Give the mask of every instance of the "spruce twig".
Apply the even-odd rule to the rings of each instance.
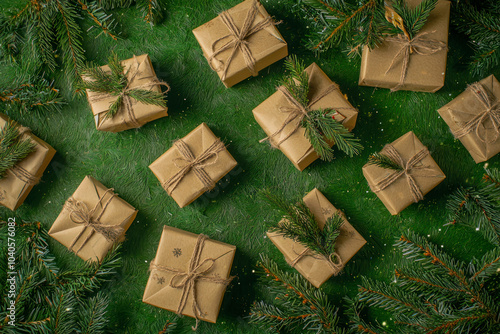
[[[397,171],[403,170],[403,167],[401,166],[386,155],[377,152],[370,155],[368,160],[368,164],[373,165],[375,165],[382,168],[389,169]]]
[[[30,139],[21,140],[17,126],[15,126],[13,122],[8,122],[0,131],[0,180],[4,177],[6,172],[29,155],[30,153],[34,151],[36,145]]]

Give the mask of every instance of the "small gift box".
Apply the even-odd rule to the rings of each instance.
[[[126,94],[123,94],[123,101],[121,106],[117,113],[111,117],[105,117],[111,106],[119,96],[105,93],[94,92],[87,89],[87,96],[95,119],[96,127],[99,131],[118,132],[129,129],[138,128],[149,122],[168,115],[166,107],[150,104],[143,103]],[[147,54],[120,61],[124,69],[128,82],[124,90],[130,90],[137,89],[154,91],[160,93],[162,92],[160,86],[166,84],[158,80],[149,57]],[[111,73],[110,67],[107,65],[100,67],[106,73]]]
[[[206,235],[200,234],[198,235],[172,227],[164,226],[155,259],[150,264],[150,275],[143,296],[143,302],[158,307],[175,312],[179,315],[186,315],[197,319],[214,323],[216,322],[226,288],[232,279],[229,275],[236,250],[235,246],[209,239]]]
[[[301,114],[296,112],[291,121],[291,113],[289,109],[293,108],[296,104],[293,98],[288,95],[282,86],[277,91],[253,110],[254,117],[258,123],[266,133],[272,145],[279,148],[288,158],[298,170],[302,171],[309,165],[319,157],[306,137],[304,127],[298,127],[301,118]],[[329,79],[319,66],[314,63],[304,70],[309,74],[309,105],[306,110],[323,109],[332,109],[336,110],[335,119],[340,122],[350,131],[355,127],[358,111],[349,103],[336,84]],[[332,141],[330,146],[334,146]]]
[[[466,90],[450,102],[438,110],[439,114],[448,125],[455,138],[459,139],[469,152],[476,163],[482,162],[487,160],[500,152],[500,84],[494,76],[491,75],[486,78],[469,86]]]
[[[327,220],[335,214],[341,214],[344,221],[340,228],[340,233],[335,242],[335,263],[321,255],[313,252],[300,243],[290,238],[286,238],[282,235],[276,232],[267,232],[268,237],[283,254],[287,262],[296,269],[312,284],[318,288],[333,275],[337,275],[344,267],[347,263],[364,245],[366,241],[354,228],[346,219],[342,212],[336,209],[326,198],[320,191],[315,188],[303,198],[305,204],[313,214],[320,228],[323,228]]]
[[[19,162],[12,168],[7,171],[0,179],[0,205],[4,206],[12,210],[16,210],[24,201],[32,189],[39,181],[56,152],[51,146],[31,133],[28,128],[20,126],[18,129],[21,134],[20,140],[29,139],[35,146],[33,151],[25,158]],[[5,115],[0,113],[0,132],[11,120]]]
[[[423,28],[410,40],[404,33],[394,37],[388,37],[377,47],[371,50],[366,45],[363,49],[359,81],[359,85],[385,88],[389,88],[393,91],[398,90],[405,90],[429,92],[437,92],[444,84],[447,56],[448,31],[450,12],[450,2],[445,0],[438,0],[437,4],[430,14]],[[415,8],[423,0],[406,0],[409,8]]]
[[[275,26],[274,22],[260,2],[253,0],[247,0],[222,13],[214,19],[193,30],[193,33],[198,41],[210,66],[219,76],[226,87],[230,87],[251,76],[256,76],[260,70],[288,55],[287,44]]]
[[[151,170],[159,180],[162,186],[167,192],[177,203],[182,208],[191,203],[205,192],[214,188],[217,182],[237,165],[237,163],[228,151],[222,141],[216,137],[206,124],[202,123],[185,137],[174,142],[173,146],[149,166]]]
[[[101,261],[116,242],[120,242],[124,240],[126,232],[137,215],[137,210],[114,193],[113,189],[109,189],[90,176],[86,176],[84,180],[64,205],[63,209],[49,231],[49,235],[74,252],[85,261]]]
[[[380,199],[392,215],[396,215],[411,204],[422,200],[424,195],[426,194],[444,180],[445,176],[430,154],[428,150],[411,131],[386,146],[382,150],[380,154],[390,159],[395,166],[396,164],[398,169],[384,168],[377,165],[368,163],[363,166],[363,173],[371,189]]]

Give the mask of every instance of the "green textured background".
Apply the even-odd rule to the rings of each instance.
[[[462,260],[481,255],[491,247],[477,232],[461,227],[446,228],[446,198],[458,185],[470,185],[480,182],[484,164],[476,165],[464,147],[452,137],[447,126],[438,116],[437,109],[458,95],[468,84],[482,78],[471,76],[463,65],[470,53],[463,36],[450,29],[449,52],[445,86],[436,93],[399,92],[358,86],[360,58],[349,60],[345,54],[331,49],[317,58],[302,46],[307,24],[295,11],[293,1],[276,0],[262,1],[269,13],[284,22],[278,27],[289,45],[289,53],[298,54],[308,65],[315,60],[360,111],[354,132],[366,148],[361,155],[350,159],[340,152],[332,163],[316,161],[303,172],[297,171],[282,153],[257,142],[266,135],[253,118],[252,109],[272,94],[283,71],[282,60],[263,70],[258,77],[248,79],[229,89],[224,87],[215,73],[211,71],[191,30],[215,17],[219,11],[235,6],[240,0],[169,0],[166,5],[167,14],[162,24],[152,28],[144,22],[136,7],[112,12],[118,20],[123,39],[117,42],[103,36],[96,39],[92,30],[85,39],[86,58],[103,66],[112,49],[123,59],[145,53],[149,54],[158,77],[171,85],[172,89],[168,96],[169,116],[147,124],[140,129],[115,134],[96,131],[90,107],[84,98],[72,99],[67,89],[62,92],[71,99],[59,113],[9,114],[12,118],[31,128],[35,134],[50,144],[58,151],[39,185],[34,188],[22,207],[14,213],[1,207],[0,216],[40,221],[49,229],[64,204],[86,175],[92,175],[108,187],[114,187],[121,197],[139,210],[137,218],[128,231],[123,248],[123,266],[113,281],[104,287],[111,297],[109,309],[110,327],[114,333],[155,333],[168,321],[179,321],[179,332],[189,333],[194,322],[191,318],[178,319],[173,313],[142,303],[142,296],[147,279],[149,262],[155,255],[163,225],[174,226],[191,232],[208,234],[211,238],[238,246],[232,273],[237,276],[226,292],[217,324],[201,323],[198,332],[203,333],[260,333],[259,329],[248,324],[246,318],[253,301],[268,297],[253,271],[260,253],[267,253],[285,269],[291,271],[280,253],[265,236],[266,229],[279,220],[279,215],[256,197],[256,192],[265,186],[280,192],[291,200],[299,199],[315,187],[319,188],[332,203],[346,213],[351,223],[369,242],[347,265],[342,275],[331,279],[322,287],[342,309],[342,296],[354,296],[362,275],[391,281],[393,273],[393,243],[402,231],[411,229],[425,236]],[[229,144],[229,150],[239,164],[215,189],[184,209],[180,209],[161,187],[148,165],[168,149],[174,139],[184,136],[202,122],[206,122],[216,135]],[[430,148],[433,157],[447,176],[446,180],[428,194],[422,202],[414,204],[393,218],[369,188],[360,170],[369,155],[411,130]],[[66,267],[80,260],[54,240],[50,245]],[[489,160],[489,167],[500,167],[500,155]],[[2,7],[15,6],[16,0],[0,0]],[[376,321],[390,321],[385,315]],[[500,78],[500,68],[493,73]]]

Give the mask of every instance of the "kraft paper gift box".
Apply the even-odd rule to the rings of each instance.
[[[21,140],[29,139],[36,145],[33,151],[24,159],[18,163],[0,179],[0,205],[4,206],[12,210],[16,210],[24,201],[32,189],[42,176],[56,152],[50,145],[34,135],[27,128],[21,127],[19,129],[22,133]],[[0,132],[10,120],[6,115],[0,113]]]
[[[212,69],[216,71],[225,86],[230,87],[251,76],[256,76],[259,71],[288,55],[287,45],[268,13],[259,1],[247,0],[224,12],[212,20],[193,30],[193,33],[201,47],[204,55]],[[236,35],[243,34],[243,43],[239,43]],[[235,27],[235,31],[230,27]],[[244,30],[245,26],[249,30]]]
[[[287,262],[291,264],[296,260],[294,268],[300,272],[311,284],[318,288],[333,275],[337,275],[351,258],[365,245],[366,241],[354,228],[347,220],[341,211],[337,210],[318,189],[315,188],[304,197],[303,201],[313,214],[321,229],[328,219],[337,213],[342,215],[344,222],[340,228],[340,234],[336,241],[336,245],[335,250],[342,262],[338,267],[332,267],[325,258],[310,251],[296,261],[300,254],[307,248],[300,243],[290,238],[286,238],[276,232],[267,232],[268,237],[283,254]]]
[[[140,127],[149,122],[168,115],[167,112],[168,108],[160,106],[142,103],[130,97],[124,97],[130,102],[130,106],[124,102],[116,114],[112,117],[104,117],[111,105],[116,101],[117,97],[109,94],[94,92],[87,89],[87,95],[94,117],[97,129],[102,131],[117,132]],[[129,88],[142,87],[138,89],[161,92],[160,84],[158,80],[154,70],[149,56],[145,54],[121,61],[124,71],[127,75],[128,80],[132,80],[129,84]],[[111,73],[110,66],[106,65],[101,67],[104,72]]]
[[[371,189],[383,203],[392,215],[396,215],[413,203],[423,199],[424,195],[434,188],[445,179],[445,175],[431,156],[428,150],[413,133],[410,131],[390,144],[385,146],[380,153],[384,155],[389,156],[392,152],[395,156],[400,158],[403,163],[398,165],[402,166],[403,170],[399,171],[380,167],[372,164],[365,164],[362,169],[365,177]],[[396,162],[398,159],[390,159]]]
[[[500,152],[500,140],[499,136],[500,126],[500,84],[495,76],[491,75],[486,78],[469,86],[466,90],[450,102],[438,110],[439,114],[448,125],[454,137],[459,139],[469,152],[476,163],[486,161]]]
[[[222,142],[217,138],[206,124],[202,123],[185,137],[175,142],[173,146],[149,166],[151,170],[159,180],[162,186],[175,201],[182,208],[191,203],[204,193],[214,188],[215,184],[238,164],[227,150]]]
[[[387,38],[372,50],[365,46],[362,53],[359,85],[386,88],[390,88],[394,90],[405,90],[429,92],[435,92],[444,86],[447,57],[448,31],[450,12],[450,2],[445,0],[439,0],[435,8],[430,14],[424,26],[413,39],[417,38],[422,41],[434,40],[433,44],[438,45],[439,51],[424,56],[415,52],[409,54],[407,71],[402,84],[399,87],[404,64],[404,52],[398,54],[404,45],[391,37]],[[414,8],[423,0],[406,0],[410,8]],[[415,46],[420,52],[429,53],[424,47]]]
[[[143,296],[143,302],[158,307],[201,320],[215,323],[217,319],[226,288],[232,279],[230,272],[236,249],[235,246],[213,240],[202,234],[198,235],[168,226],[164,226],[155,259],[150,263],[150,275]]]
[[[83,181],[64,205],[62,210],[49,231],[49,235],[74,252],[83,260],[101,261],[117,241],[121,243],[125,238],[125,234],[135,218],[138,211],[111,190],[92,177],[86,176]]]
[[[313,101],[327,90],[332,90],[330,92],[311,105],[310,104],[309,109],[326,109],[330,108],[338,111],[334,118],[341,123],[350,131],[355,127],[358,111],[351,105],[335,83],[331,81],[318,65],[314,63],[304,70],[309,74],[309,101]],[[280,129],[289,116],[288,113],[281,112],[280,108],[291,107],[290,103],[281,91],[277,91],[253,110],[254,117],[268,137]],[[305,136],[305,129],[301,127],[287,139],[280,144],[279,148],[295,166],[298,170],[302,171],[309,165],[319,157],[308,140]],[[277,135],[269,139],[274,146],[291,133],[296,126],[297,120],[290,123]]]

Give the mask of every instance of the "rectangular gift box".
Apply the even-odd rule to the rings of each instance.
[[[364,245],[366,241],[354,228],[347,220],[341,211],[337,210],[318,189],[315,188],[304,197],[303,201],[313,214],[321,229],[328,219],[337,213],[342,214],[344,222],[340,228],[340,234],[336,241],[336,251],[342,261],[343,266],[337,270],[333,269],[324,258],[316,258],[313,256],[307,255],[303,257],[296,263],[295,268],[312,284],[318,288],[333,275],[337,275],[346,264]],[[267,232],[268,237],[283,254],[288,263],[292,263],[305,248],[302,244],[290,238],[286,238],[275,232]]]
[[[336,120],[340,122],[350,131],[355,127],[358,111],[349,103],[336,84],[323,72],[319,66],[314,63],[304,70],[309,74],[309,100],[312,100],[326,89],[333,85],[337,86],[337,88],[312,105],[311,108],[318,109],[324,109],[331,108],[337,110]],[[277,91],[253,110],[254,117],[265,133],[269,136],[279,129],[286,120],[289,115],[280,111],[280,107],[287,107],[291,105],[286,99],[282,92]],[[295,133],[282,143],[280,144],[279,148],[295,166],[298,170],[302,171],[309,165],[319,157],[306,137],[304,128],[299,128]],[[274,142],[279,142],[281,138],[285,137],[296,125],[296,121],[289,123],[281,133],[274,138],[270,138]]]
[[[174,145],[149,166],[164,188],[165,183],[181,171],[182,166],[178,164],[187,163],[186,161],[182,162],[185,158],[181,153],[178,148]],[[178,184],[172,191],[170,195],[175,201],[182,208],[191,203],[203,194],[205,191],[204,185],[195,172],[191,169],[187,174],[183,176]],[[202,123],[182,139],[191,151],[195,158],[199,157],[202,154],[213,144],[219,140],[205,123]],[[223,150],[203,163],[203,169],[211,180],[216,183],[236,166],[237,163],[225,147]]]
[[[114,193],[113,189],[109,189],[91,176],[86,176],[82,182],[65,205],[49,231],[49,235],[68,248],[74,243],[72,250],[81,258],[85,261],[89,260],[94,261],[101,261],[116,242],[122,242],[125,238],[125,233],[133,222],[136,216],[138,211]],[[116,240],[108,240],[99,230],[100,226],[112,226],[120,229],[121,232]],[[95,231],[91,226],[85,226],[85,220],[90,218],[96,224],[97,228]],[[68,203],[72,199],[77,205],[76,210],[69,209]]]
[[[16,165],[21,167],[36,178],[40,178],[54,156],[56,152],[51,146],[28,131],[21,136],[21,139],[25,139],[29,138],[36,145],[34,151]],[[1,180],[0,178],[0,205],[4,206],[12,210],[16,210],[24,201],[34,186],[36,184],[30,184],[18,178],[8,171]],[[3,129],[10,120],[6,115],[0,113],[0,129]]]
[[[476,163],[487,161],[489,159],[500,152],[500,138],[498,135],[498,125],[493,124],[490,117],[486,117],[478,126],[477,131],[474,129],[460,138],[458,138],[470,153]],[[466,123],[472,120],[487,109],[474,93],[467,89],[447,104],[438,110],[439,114],[448,125],[451,131],[455,132],[462,129]],[[500,84],[494,76],[491,75],[486,78],[478,82],[490,96],[493,101],[500,101]]]
[[[403,57],[397,53],[401,50],[402,44],[392,41],[383,41],[380,45],[371,50],[366,46],[363,48],[359,82],[359,86],[368,86],[386,88],[393,88],[399,83],[403,64]],[[445,48],[430,55],[420,55],[413,52],[409,57],[409,61],[407,73],[404,83],[400,89],[405,90],[429,92],[435,92],[440,89],[444,84],[447,58],[447,46]],[[435,8],[430,14],[426,23],[419,33],[427,33],[421,38],[437,40],[448,44],[448,31],[450,12],[450,2],[446,0],[439,0]],[[406,0],[411,9],[415,7],[423,0]],[[390,68],[393,58],[395,62],[393,67],[386,75],[386,71]]]
[[[206,238],[203,243],[197,246],[199,235],[168,226],[164,226],[155,259],[152,262],[150,275],[143,296],[143,302],[158,307],[175,312],[177,312],[184,292],[189,293],[184,307],[179,311],[184,315],[196,317],[193,311],[193,304],[195,300],[201,312],[197,319],[215,323],[217,319],[227,285],[231,279],[230,272],[236,249],[235,246]],[[200,276],[194,279],[192,287],[187,283],[182,286],[182,280],[187,278],[187,274],[191,262],[195,256],[194,251],[198,248],[200,252],[195,265],[195,273],[209,269]]]
[[[396,215],[410,205],[415,202],[406,175],[404,173],[391,184],[384,189],[375,193],[392,215]],[[409,170],[409,174],[413,177],[416,185],[423,195],[424,195],[434,188],[445,179],[445,175],[429,153],[419,162],[415,166],[415,168]],[[393,142],[391,144],[400,155],[405,163],[423,149],[426,148],[414,134],[410,131]],[[365,164],[362,169],[365,177],[372,189],[382,180],[390,174],[396,171],[369,164]],[[383,154],[386,152],[385,146],[380,153]]]
[[[110,95],[108,97],[101,93],[93,92],[87,89],[87,96],[95,119],[96,127],[99,131],[117,132],[138,127],[137,125],[132,122],[123,105],[114,116],[105,118],[105,115],[109,108],[118,97]],[[129,88],[139,87],[140,86],[157,79],[149,55],[145,54],[121,61],[122,66],[124,66],[124,72],[129,80],[133,77],[133,81],[130,83]],[[133,114],[140,126],[152,121],[167,116],[167,108],[160,106],[142,103],[136,100],[131,98]],[[152,91],[161,92],[160,86],[156,85],[148,89]],[[111,73],[110,66],[106,65],[101,67],[104,72]],[[148,90],[146,87],[141,89]]]
[[[287,45],[282,36],[274,25],[270,25],[250,35],[245,40],[252,56],[255,61],[255,69],[257,72],[288,55]],[[228,65],[227,63],[235,47],[230,47],[216,55],[212,61],[211,68],[219,69],[217,73],[226,87],[230,87],[244,80],[252,75],[246,64],[241,48],[238,47]],[[206,23],[194,29],[193,33],[201,47],[205,57],[210,64],[210,57],[228,42],[235,39],[228,28],[224,23],[220,16],[217,17]],[[234,21],[238,29],[242,28],[244,22],[254,3],[257,7],[258,11],[254,19],[251,29],[270,16],[259,1],[251,0],[247,0],[226,11]],[[223,66],[228,66],[227,72],[225,79],[223,81]]]

